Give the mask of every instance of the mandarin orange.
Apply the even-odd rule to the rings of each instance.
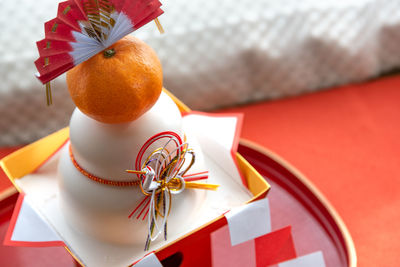
[[[77,107],[84,113],[95,120],[106,123],[123,123],[133,121],[139,117],[152,107],[157,100],[161,93],[162,87],[162,69],[161,64],[156,54],[152,48],[142,41],[132,36],[126,36],[105,50],[99,53],[88,60],[76,66],[67,73],[67,83],[70,94]]]

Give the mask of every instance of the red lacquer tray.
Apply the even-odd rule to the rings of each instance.
[[[298,256],[300,256],[320,250],[322,250],[327,267],[356,266],[356,257],[354,245],[348,231],[338,215],[322,195],[305,177],[289,164],[270,151],[246,140],[241,140],[239,151],[267,180],[272,185],[268,196],[270,204],[272,223],[272,230],[276,230],[291,224],[293,238]],[[0,266],[75,266],[75,262],[65,249],[61,247],[49,248],[35,248],[9,247],[0,245]],[[6,232],[15,202],[18,194],[14,194],[0,201],[0,240],[3,241]]]
[[[356,254],[354,244],[348,231],[342,220],[333,208],[321,193],[312,185],[308,179],[292,166],[274,153],[254,143],[242,139],[239,147],[239,151],[259,172],[268,182],[272,186],[268,195],[270,203],[272,230],[276,230],[288,225],[292,225],[292,234],[297,254],[300,256],[320,250],[322,251],[325,261],[327,267],[334,267],[345,266],[356,267]]]

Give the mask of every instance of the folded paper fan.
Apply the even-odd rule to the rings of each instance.
[[[87,60],[116,42],[128,34],[136,30],[162,14],[161,3],[157,0],[68,0],[59,4],[57,17],[45,23],[45,39],[37,42],[38,51],[40,57],[34,62],[38,71],[36,75],[43,84],[47,83],[77,65]]]

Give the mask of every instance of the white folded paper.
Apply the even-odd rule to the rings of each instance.
[[[155,254],[153,253],[151,253],[145,256],[145,257],[135,264],[132,266],[139,267],[162,267],[162,265]]]
[[[46,221],[31,205],[29,199],[31,197],[20,194],[19,198],[22,198],[18,202],[22,201],[20,208],[19,215],[15,223],[11,238],[11,241],[24,242],[46,242],[50,245],[55,244],[52,242],[57,241],[62,242],[62,240],[59,236],[49,225]]]
[[[243,206],[237,207],[225,214],[225,216],[228,222],[229,229],[231,241],[232,246],[239,244],[266,234],[271,232],[271,221],[269,205],[268,198],[262,199]]]

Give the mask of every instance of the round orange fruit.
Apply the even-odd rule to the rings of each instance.
[[[88,60],[76,66],[67,73],[67,83],[70,94],[77,107],[84,113],[95,120],[106,123],[123,123],[133,121],[139,117],[152,107],[157,100],[161,93],[162,87],[162,69],[161,64],[156,54],[152,48],[142,41],[132,36],[126,36],[105,50],[99,53]]]

